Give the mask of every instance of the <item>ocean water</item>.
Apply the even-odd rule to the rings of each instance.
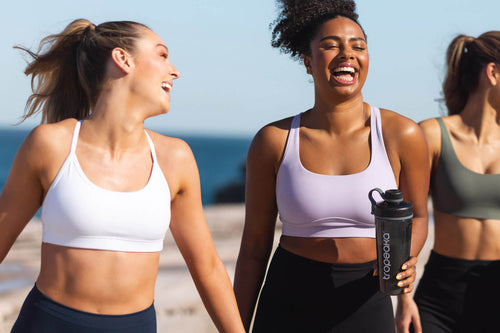
[[[217,203],[217,193],[223,192],[230,193],[229,198],[232,201],[238,201],[242,193],[234,193],[234,188],[241,189],[244,182],[244,168],[247,151],[252,138],[236,137],[212,136],[188,135],[173,135],[186,141],[191,148],[198,164],[201,185],[202,199],[204,205],[209,205]],[[16,153],[22,142],[29,132],[29,130],[21,129],[6,129],[0,129],[0,189],[2,189],[6,180]],[[219,197],[227,197],[219,195]]]

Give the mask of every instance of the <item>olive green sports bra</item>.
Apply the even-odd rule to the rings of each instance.
[[[453,148],[449,134],[443,121],[441,118],[436,118],[440,126],[441,132],[441,152],[437,169],[431,180],[430,187],[433,204],[434,209],[441,212],[458,216],[475,218],[480,219],[500,219],[500,174],[482,174],[474,172],[462,165],[457,156]]]

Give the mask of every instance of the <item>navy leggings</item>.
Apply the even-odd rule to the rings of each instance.
[[[294,254],[278,247],[271,262],[263,289],[261,293],[253,328],[254,333],[306,332],[323,333],[369,332],[374,333],[390,333],[395,331],[392,303],[390,297],[378,292],[378,278],[372,276],[374,261],[361,264],[332,264],[314,261]]]
[[[500,276],[500,261],[463,260],[444,256],[432,251],[414,297],[418,306],[424,333],[436,333],[479,332],[483,333],[494,332],[500,332],[498,321],[500,292],[498,285],[498,280]]]
[[[102,315],[89,313],[70,308],[54,301],[42,294],[35,286],[28,295],[22,307],[16,322],[13,327],[11,333],[103,333],[107,332],[134,333],[156,333],[156,317],[154,305],[140,312],[124,315]]]

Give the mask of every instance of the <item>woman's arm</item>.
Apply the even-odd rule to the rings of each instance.
[[[407,128],[401,141],[402,147],[400,152],[401,168],[399,180],[399,188],[404,192],[404,200],[413,204],[413,210],[412,241],[410,255],[415,257],[419,254],[425,243],[427,237],[428,225],[428,211],[427,206],[429,187],[430,172],[428,147],[423,133],[419,126],[414,123]]]
[[[417,257],[425,243],[427,237],[428,219],[427,205],[430,171],[429,166],[428,147],[423,132],[417,124],[410,120],[403,117],[394,117],[389,128],[390,133],[388,139],[392,142],[391,146],[395,147],[393,155],[398,156],[396,165],[399,169],[399,189],[403,190],[404,200],[413,204],[414,212],[412,231],[412,241],[409,261],[405,263],[406,269],[398,275],[405,289],[405,294],[399,296],[396,314],[396,327],[398,333],[409,333],[409,326],[412,322],[416,332],[421,332],[421,327],[419,313],[411,294],[413,290],[416,273],[415,267],[417,262]]]
[[[15,241],[26,225],[36,213],[40,206],[43,199],[43,188],[40,177],[44,165],[50,157],[49,148],[45,143],[51,134],[44,125],[37,128],[29,134],[20,147],[14,159],[9,175],[0,195],[0,263],[4,260]]]
[[[439,124],[437,120],[432,118],[433,119],[428,119],[421,122],[419,124],[424,134],[428,147],[428,161],[430,169],[430,173],[432,177],[432,175],[437,165],[437,162],[439,158],[441,149],[441,130]]]
[[[405,333],[409,331],[408,327],[410,323],[413,323],[414,332],[418,333],[422,331],[418,310],[415,302],[411,294],[406,294],[398,297],[398,305],[396,313],[397,333],[401,332]],[[438,123],[433,119],[423,121],[419,124],[422,129],[423,134],[428,147],[427,152],[428,152],[426,162],[427,168],[427,172],[431,173],[435,165],[435,160],[439,157],[440,143],[440,131]],[[415,249],[412,243],[412,251],[416,250],[417,248],[419,252],[423,245],[420,245],[422,240],[417,236],[420,242],[418,242]],[[424,160],[418,163],[424,167]],[[424,158],[418,154],[419,160]],[[425,242],[425,237],[422,241]]]
[[[415,257],[419,254],[427,238],[428,216],[427,204],[429,187],[430,171],[428,146],[423,132],[419,126],[413,121],[396,113],[390,111],[384,110],[383,117],[383,126],[384,140],[392,167],[398,182],[399,189],[403,192],[405,201],[412,203],[413,207],[413,218],[411,246],[410,256]]]
[[[171,168],[163,169],[175,173],[175,179],[168,183],[173,193],[171,205],[172,214],[170,228],[175,241],[187,265],[203,302],[217,329],[221,332],[244,332],[233,291],[230,279],[222,262],[218,255],[205,219],[202,205],[198,169],[193,155],[188,145],[181,140],[177,140],[174,149],[169,149],[170,161],[175,165],[175,170]]]
[[[269,125],[263,128],[255,137],[250,147],[247,158],[246,195],[246,205],[245,224],[235,274],[234,289],[238,304],[245,328],[249,331],[257,299],[264,279],[269,258],[273,247],[277,210],[275,190],[276,184],[276,175],[286,138],[286,132],[283,136],[284,131],[273,125]]]

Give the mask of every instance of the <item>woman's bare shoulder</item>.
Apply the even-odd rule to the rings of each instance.
[[[26,137],[20,149],[26,151],[36,159],[41,159],[38,157],[43,157],[43,160],[57,159],[58,155],[66,156],[69,152],[72,138],[77,119],[67,119],[56,123],[38,125]]]
[[[175,160],[189,158],[193,155],[190,147],[185,140],[179,138],[158,133],[154,131],[148,130],[148,133],[153,141],[155,148],[156,153],[160,160],[163,159]]]
[[[440,137],[441,132],[439,123],[438,123],[437,119],[433,118],[429,118],[419,122],[419,125],[422,129],[425,135],[427,140],[433,140]]]
[[[264,154],[268,155],[271,154],[275,156],[280,156],[284,149],[293,118],[294,117],[288,117],[268,124],[262,127],[254,136],[248,153],[254,153],[262,156]]]
[[[407,140],[419,139],[423,136],[422,130],[415,121],[397,112],[385,109],[380,109],[381,112],[382,126],[384,137],[386,137],[403,142]]]

